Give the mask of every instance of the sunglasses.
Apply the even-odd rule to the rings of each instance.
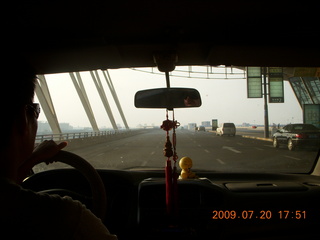
[[[35,117],[37,119],[38,119],[40,112],[40,104],[38,103],[30,103],[32,104],[28,104],[27,107],[34,111]]]

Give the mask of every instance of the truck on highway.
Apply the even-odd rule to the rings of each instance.
[[[197,124],[195,123],[189,123],[188,126],[188,130],[193,131],[195,131],[197,126]]]

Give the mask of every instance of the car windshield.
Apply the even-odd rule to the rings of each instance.
[[[230,123],[226,123],[225,122],[224,127],[234,127],[234,124]]]
[[[297,148],[288,150],[288,138],[279,137],[274,144],[274,134],[279,134],[285,125],[313,121],[312,128],[316,129],[320,117],[311,118],[319,112],[319,105],[309,104],[312,108],[308,112],[304,107],[303,96],[304,86],[309,84],[311,89],[318,89],[314,96],[319,100],[319,78],[311,78],[304,83],[299,83],[299,79],[293,75],[284,77],[283,82],[278,79],[273,86],[276,90],[264,99],[263,75],[258,82],[251,84],[245,67],[178,66],[170,75],[170,87],[193,88],[200,92],[202,104],[198,108],[178,108],[173,110],[140,108],[134,107],[134,96],[139,90],[167,87],[165,74],[160,72],[155,68],[113,69],[88,72],[51,74],[40,76],[35,102],[40,102],[41,112],[39,117],[36,144],[49,139],[57,141],[68,141],[69,145],[65,150],[76,153],[87,160],[97,169],[115,169],[124,170],[147,169],[164,169],[166,158],[164,154],[167,132],[161,127],[166,119],[177,121],[174,139],[173,128],[168,132],[169,138],[178,157],[177,162],[184,156],[192,158],[194,171],[232,172],[263,172],[308,173],[312,170],[317,159],[319,144],[304,144],[300,147],[296,136],[290,136]],[[49,165],[39,164],[33,169],[37,172],[53,168],[63,168],[68,166],[59,163]],[[236,126],[236,133],[223,132],[219,135],[217,129],[223,122],[225,127]],[[310,141],[319,140],[320,134],[307,136]],[[294,128],[305,129],[304,125],[298,125]]]

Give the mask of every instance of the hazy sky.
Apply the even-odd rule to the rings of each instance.
[[[215,118],[220,122],[232,122],[239,124],[245,122],[258,125],[264,123],[264,102],[262,98],[256,99],[247,99],[247,85],[245,79],[225,80],[227,79],[199,79],[184,77],[176,77],[170,76],[171,87],[186,87],[195,88],[200,92],[202,99],[202,105],[200,108],[180,109],[175,109],[175,117],[183,126],[193,122],[200,125],[202,121],[210,121]],[[134,95],[138,90],[154,88],[166,87],[166,83],[164,74],[160,75],[142,72],[129,69],[119,69],[115,70],[108,70],[119,99],[129,127],[135,127],[139,124],[160,126],[165,118],[165,109],[136,109],[134,106]],[[75,127],[90,127],[90,123],[83,108],[79,97],[68,73],[47,75],[46,76],[49,88],[59,122],[65,122],[70,124]],[[269,123],[284,124],[291,122],[302,122],[302,111],[288,82],[286,80],[284,85],[285,99],[285,103],[277,103],[269,104]],[[80,72],[81,76],[85,86],[98,127],[111,127],[111,124],[89,72]],[[100,76],[110,105],[112,109],[115,120],[123,127],[124,125],[110,92],[101,72],[99,71]],[[39,121],[47,121],[43,112],[39,116]],[[205,68],[199,68],[201,72]],[[189,68],[185,67],[183,69],[187,70]],[[146,70],[150,71],[151,67]],[[198,68],[193,68],[194,71]]]

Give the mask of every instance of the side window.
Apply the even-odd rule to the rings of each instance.
[[[285,132],[289,132],[292,131],[292,127],[293,129],[292,125],[288,125],[287,127],[286,125]]]

